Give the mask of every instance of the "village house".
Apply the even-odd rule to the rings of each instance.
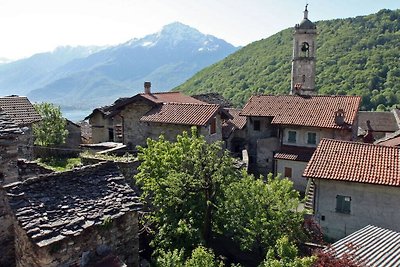
[[[92,142],[97,143],[109,141],[120,142],[127,145],[132,148],[138,145],[146,145],[146,138],[158,138],[159,134],[164,134],[167,140],[174,140],[176,136],[184,131],[190,131],[191,126],[196,126],[200,134],[204,135],[208,141],[213,141],[222,140],[222,124],[224,120],[231,119],[230,114],[217,104],[209,104],[178,92],[151,93],[151,86],[150,82],[145,82],[145,92],[129,98],[123,98],[116,101],[113,105],[96,109],[87,117],[92,127]]]
[[[32,127],[33,124],[40,121],[41,117],[26,96],[12,96],[0,97],[0,108],[24,131],[24,135],[20,137],[19,156],[20,158],[24,158],[30,160],[33,158],[33,143],[34,141]]]
[[[275,96],[262,95],[258,96],[252,96],[243,109],[241,115],[247,117],[247,141],[250,160],[254,167],[256,172],[264,174],[270,172],[279,173],[293,180],[295,189],[304,192],[306,188],[306,181],[302,176],[303,172],[321,138],[329,138],[343,140],[355,140],[357,132],[357,113],[360,104],[361,98],[357,96],[298,96],[294,95],[282,96]]]
[[[391,112],[383,111],[359,111],[358,116],[358,139],[363,142],[368,143],[372,143],[377,140],[387,137],[399,130],[400,121],[399,110],[394,108]]]
[[[114,163],[101,163],[66,172],[49,174],[4,186],[0,191],[3,195],[7,194],[8,214],[12,214],[14,238],[11,243],[14,247],[14,262],[6,266],[31,266],[92,266],[96,264],[107,266],[106,261],[121,262],[120,267],[124,263],[128,266],[138,266],[139,255],[138,224],[138,211],[142,208],[137,196]]]
[[[354,232],[369,224],[400,232],[400,215],[396,203],[400,202],[400,148],[353,142],[328,139],[322,139],[303,173],[304,177],[309,179],[314,194],[310,194],[314,215],[324,231],[325,235],[331,238],[338,239]]]

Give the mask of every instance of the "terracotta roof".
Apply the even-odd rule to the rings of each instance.
[[[102,224],[105,218],[109,217],[113,220],[118,218],[131,211],[139,210],[141,206],[138,198],[114,163],[102,163],[66,172],[49,174],[29,179],[5,186],[10,206],[20,225],[26,232],[30,239],[40,247],[46,246],[70,236],[80,235],[87,228]]]
[[[23,134],[21,130],[13,120],[3,111],[2,111],[0,107],[0,138],[5,138],[14,136],[19,134]]]
[[[24,125],[30,124],[41,120],[41,117],[30,102],[27,97],[13,96],[8,96],[6,97],[0,97],[0,106],[6,114],[10,116],[19,126]]]
[[[388,146],[400,146],[400,130],[397,131],[393,133],[387,134],[385,137],[375,141],[374,144],[376,144]]]
[[[168,103],[161,105],[157,106],[144,115],[139,121],[145,122],[149,122],[168,123],[173,124],[194,125],[203,126],[207,124],[211,118],[213,118],[220,108],[219,105],[207,104],[181,103]]]
[[[357,96],[297,96],[293,95],[275,96],[260,95],[251,97],[243,109],[241,114],[245,116],[273,117],[272,124],[296,125],[326,128],[340,128],[344,127],[335,123],[335,112],[342,108],[345,114],[345,125],[352,125],[354,124],[361,100],[361,97]]]
[[[139,95],[155,103],[197,103],[202,104],[206,103],[202,101],[197,99],[190,96],[185,95],[180,92],[162,92],[158,93],[153,93],[147,94],[143,93]]]
[[[313,155],[304,172],[303,176],[310,178],[325,179],[354,182],[396,186],[400,186],[400,148],[369,144],[335,140],[329,139],[322,139]]]
[[[315,150],[315,148],[300,147],[292,146],[288,146],[282,145],[281,150],[277,152],[274,156],[275,159],[289,160],[305,162],[308,162],[311,158]]]
[[[363,111],[359,111],[358,122],[358,127],[359,127],[364,130],[368,130],[369,128],[367,121],[369,121],[369,124],[372,130],[376,132],[394,132],[398,130],[399,128],[393,112],[377,112],[375,111],[371,112]]]
[[[228,108],[224,108],[224,109],[232,118],[233,119],[226,120],[222,125],[222,134],[224,139],[227,139],[232,133],[233,132],[238,129],[243,129],[246,124],[246,117],[244,116],[240,116],[241,109]]]
[[[160,93],[155,93],[147,94],[143,93],[130,97],[126,97],[117,99],[113,104],[97,108],[93,110],[91,114],[86,117],[85,120],[91,118],[96,112],[100,112],[103,116],[107,117],[111,117],[117,114],[127,105],[136,101],[145,99],[150,104],[173,103],[194,103],[205,104],[204,102],[183,94],[179,92],[162,92]]]

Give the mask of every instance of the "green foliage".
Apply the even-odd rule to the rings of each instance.
[[[66,129],[66,121],[63,117],[59,107],[54,106],[52,103],[41,103],[39,104],[34,104],[36,111],[41,115],[42,119],[39,123],[33,124],[33,132],[35,139],[35,144],[42,146],[52,146],[61,144],[65,143],[65,139],[69,133]]]
[[[107,217],[104,217],[102,222],[101,225],[102,229],[107,230],[111,228],[112,224],[112,218],[109,216],[105,216]]]
[[[316,88],[320,94],[339,94],[358,95],[362,96],[362,110],[383,109],[388,109],[400,103],[400,69],[399,65],[400,51],[398,47],[400,40],[400,10],[381,10],[376,14],[351,18],[316,22],[318,32],[317,43],[317,71]],[[208,92],[218,92],[238,106],[242,106],[252,94],[260,93],[269,94],[288,94],[290,89],[290,81],[292,46],[292,29],[286,29],[268,38],[252,43],[221,61],[199,72],[186,82],[175,89],[190,94],[196,94]]]
[[[83,151],[85,152],[80,153],[80,157],[83,158],[95,159],[100,160],[104,160],[118,162],[130,162],[137,161],[137,157],[134,156],[134,155],[127,153],[126,153],[122,156],[118,156],[110,154],[106,154],[92,153],[88,151]]]
[[[261,263],[259,267],[309,267],[315,262],[316,258],[314,257],[310,257],[298,258],[298,249],[294,244],[290,242],[288,236],[283,236],[276,241],[276,245],[269,250],[266,259]]]
[[[185,260],[184,253],[183,249],[180,250],[176,249],[172,251],[166,251],[168,252],[161,251],[159,256],[156,261],[156,266],[159,267],[213,267],[224,266],[222,262],[218,262],[215,258],[214,252],[210,249],[207,249],[201,246],[200,246],[193,250],[191,256]]]
[[[303,236],[301,227],[303,219],[303,213],[295,211],[300,201],[298,192],[294,190],[292,182],[287,179],[282,179],[279,177],[273,178],[272,174],[269,174],[266,183],[261,179],[256,179],[251,175],[243,174],[243,178],[227,187],[225,194],[225,198],[218,211],[218,217],[221,221],[220,222],[222,232],[231,236],[240,243],[242,250],[252,250],[257,249],[262,256],[269,248],[274,246],[277,241],[281,236],[286,235],[292,240],[298,240]]]
[[[48,169],[55,171],[65,171],[73,169],[73,168],[81,165],[81,159],[79,158],[61,158],[49,157],[47,158],[38,158],[36,161],[38,164]]]
[[[196,128],[192,128],[191,136],[185,132],[177,137],[177,142],[173,143],[165,140],[161,135],[158,141],[147,139],[147,148],[139,147],[138,157],[142,162],[139,168],[139,172],[135,177],[143,192],[143,201],[149,201],[153,207],[151,212],[146,218],[157,230],[153,244],[158,249],[186,248],[190,250],[202,244],[206,244],[210,240],[214,218],[214,212],[222,193],[221,187],[230,184],[236,176],[236,171],[233,166],[233,161],[227,152],[222,149],[220,143],[207,143],[203,136],[198,136]]]

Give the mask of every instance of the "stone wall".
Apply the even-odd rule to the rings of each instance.
[[[41,247],[31,242],[23,229],[15,223],[16,240],[15,238],[16,267],[30,267],[49,266],[47,267],[79,265],[80,266],[87,266],[95,263],[102,258],[111,253],[118,256],[124,262],[129,266],[138,266],[139,252],[138,227],[138,212],[128,212],[123,216],[110,222],[106,222],[102,225],[89,227],[78,236],[71,236],[60,241]]]
[[[35,177],[39,175],[44,174],[52,173],[54,171],[45,168],[36,163],[37,162],[32,162],[21,159],[20,158],[17,162],[19,178],[19,180],[25,180],[31,177]]]
[[[18,170],[17,166],[18,150],[18,145],[19,143],[17,138],[0,138],[0,185],[15,182],[18,180]]]
[[[13,219],[10,214],[11,214],[8,207],[8,203],[6,197],[6,192],[2,188],[0,184],[0,266],[5,266],[10,267],[15,266],[15,257],[14,242],[14,238]]]
[[[18,158],[21,158],[29,160],[33,160],[34,158],[33,152],[34,138],[33,134],[32,125],[31,125],[20,128],[23,130],[23,135],[20,135],[19,139],[18,154]]]

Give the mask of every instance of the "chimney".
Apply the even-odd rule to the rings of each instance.
[[[343,126],[345,123],[345,113],[343,109],[338,109],[335,113],[335,123],[340,126]]]
[[[147,81],[145,81],[144,84],[144,93],[146,94],[150,94],[151,92],[151,82]]]

